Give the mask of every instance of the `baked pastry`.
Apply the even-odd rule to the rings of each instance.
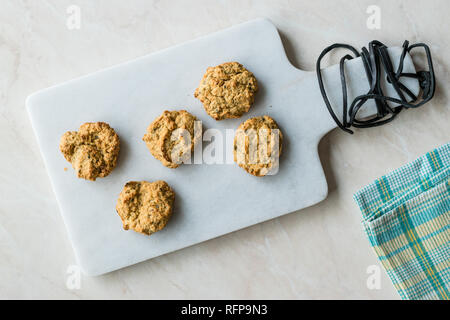
[[[88,180],[94,181],[99,177],[106,177],[115,168],[120,147],[120,140],[114,129],[110,127],[107,123],[100,122],[94,123],[85,123],[80,126],[79,131],[68,131],[61,137],[60,144],[60,150],[67,161],[71,163],[76,172],[78,177]]]
[[[163,165],[170,168],[176,168],[184,161],[190,159],[191,153],[194,149],[194,145],[201,135],[201,126],[197,133],[194,129],[197,118],[185,110],[179,111],[164,111],[162,115],[155,120],[148,126],[147,131],[143,138],[150,152],[156,159],[160,160]],[[185,136],[182,131],[177,129],[184,129]]]
[[[246,69],[238,62],[228,62],[217,66],[208,68],[194,94],[202,103],[207,113],[216,120],[241,117],[244,113],[248,112],[254,101],[254,96],[258,89],[257,83],[256,79],[252,73]]]
[[[276,122],[270,116],[262,116],[248,119],[239,126],[234,139],[234,160],[238,165],[249,173],[255,176],[260,177],[270,174],[274,174],[278,172],[279,156],[281,156],[283,135]]]
[[[172,214],[173,205],[175,197],[175,193],[165,181],[148,182],[146,181],[137,182],[133,181],[125,184],[125,185],[119,196],[116,207],[116,210],[122,220],[124,230],[130,229],[143,234],[150,235],[164,228],[169,220]]]

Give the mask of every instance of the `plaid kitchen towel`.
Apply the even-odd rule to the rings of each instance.
[[[402,299],[443,299],[448,300],[450,296],[450,142],[428,153],[414,161],[378,179],[355,194],[354,198],[363,214],[363,225],[372,246],[379,259],[383,265]]]

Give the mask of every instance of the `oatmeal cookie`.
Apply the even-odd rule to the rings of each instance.
[[[162,162],[163,165],[170,168],[177,168],[182,162],[190,157],[191,153],[194,149],[195,142],[198,141],[201,132],[194,132],[194,125],[197,118],[185,110],[179,111],[164,111],[162,115],[155,120],[148,126],[147,131],[143,138],[149,150],[154,157]],[[184,129],[185,135],[176,129]]]
[[[68,131],[61,137],[60,144],[60,150],[67,161],[71,163],[76,172],[78,177],[89,180],[94,181],[99,177],[105,177],[110,174],[116,165],[118,155],[120,147],[120,140],[114,129],[110,127],[107,123],[100,122],[94,123],[85,123],[80,126],[79,131]]]
[[[238,165],[249,173],[255,176],[260,177],[264,176],[270,173],[275,174],[278,169],[278,161],[281,154],[283,135],[276,122],[270,116],[262,116],[248,119],[239,126],[234,141],[234,160]]]
[[[246,69],[238,62],[229,62],[217,66],[208,68],[194,94],[202,103],[207,113],[216,120],[240,117],[249,110],[254,101],[254,96],[258,89],[257,83],[256,79],[252,73]]]
[[[165,181],[148,182],[144,181],[138,182],[133,181],[126,183],[119,196],[116,207],[116,211],[122,220],[124,230],[130,229],[143,234],[149,235],[163,229],[166,225],[172,214],[172,210],[175,197],[175,193]]]

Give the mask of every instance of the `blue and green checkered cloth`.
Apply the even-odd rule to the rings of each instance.
[[[402,299],[443,299],[448,300],[450,296],[450,142],[428,153],[414,161],[378,179],[355,194],[354,198],[363,214],[363,225],[371,244]]]

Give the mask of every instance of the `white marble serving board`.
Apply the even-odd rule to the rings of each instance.
[[[317,149],[320,138],[335,126],[320,96],[315,73],[298,70],[288,62],[278,32],[272,23],[265,19],[259,19],[86,76],[36,93],[28,98],[27,105],[32,124],[79,264],[86,275],[99,275],[210,239],[317,203],[327,197],[327,185],[318,155]],[[165,167],[149,153],[142,139],[148,125],[166,109],[186,109],[203,121],[203,128],[236,129],[241,122],[251,117],[268,114],[277,121],[285,137],[278,175],[261,178],[253,177],[234,164],[198,165],[184,165],[174,170]],[[216,122],[206,114],[200,102],[192,95],[207,67],[216,65],[227,61],[238,61],[254,73],[260,88],[254,106],[240,119]],[[107,177],[93,182],[79,179],[59,151],[59,139],[67,130],[77,130],[83,122],[107,121],[116,131],[121,138],[121,147],[117,168]],[[132,180],[168,181],[176,193],[174,213],[166,228],[150,237],[122,229],[122,223],[115,210],[116,200],[125,183]],[[368,85],[360,58],[347,63],[350,98],[367,91]],[[332,102],[341,103],[338,70],[335,66],[323,71]],[[405,79],[412,92],[418,92],[416,81]],[[405,63],[406,71],[415,72],[409,55]],[[400,49],[391,49],[391,55],[398,56]]]

